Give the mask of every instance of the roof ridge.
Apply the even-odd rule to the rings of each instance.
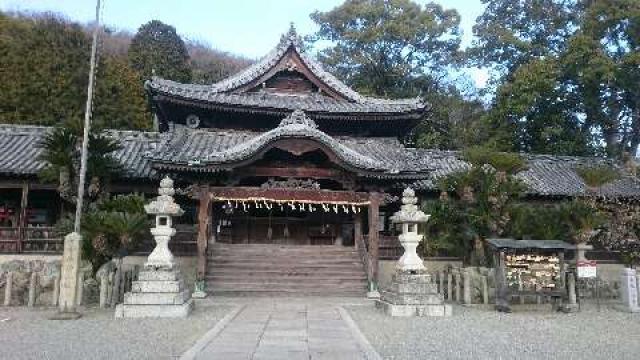
[[[151,86],[155,83],[159,85],[182,87],[188,85],[192,91],[204,91],[214,94],[226,93],[245,85],[264,75],[278,63],[290,48],[294,49],[301,59],[304,65],[322,82],[352,102],[359,104],[404,105],[425,105],[420,97],[399,99],[390,99],[376,98],[363,95],[356,91],[325,69],[323,65],[307,53],[302,45],[302,39],[298,34],[292,22],[288,31],[281,35],[280,41],[274,48],[252,65],[215,83],[206,85],[197,84],[183,84],[154,76],[151,81]]]

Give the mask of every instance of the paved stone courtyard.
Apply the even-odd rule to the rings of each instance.
[[[346,307],[353,319],[383,359],[403,360],[430,359],[448,360],[453,359],[496,359],[541,360],[552,359],[628,360],[640,358],[640,313],[633,314],[616,311],[606,306],[600,311],[590,304],[580,312],[571,314],[552,312],[549,308],[521,310],[516,307],[513,314],[505,314],[478,307],[469,308],[461,306],[454,306],[452,316],[447,318],[389,318],[369,306]]]
[[[114,319],[114,310],[84,309],[82,319],[70,321],[60,321],[48,320],[48,316],[55,312],[52,310],[30,310],[25,307],[0,307],[0,359],[23,360],[80,360],[146,359],[163,360],[176,359],[231,310],[232,306],[201,304],[189,319]]]
[[[390,318],[375,309],[371,301],[354,298],[233,298],[216,297],[198,301],[193,315],[187,319],[113,319],[113,310],[87,309],[79,321],[52,321],[47,319],[52,310],[29,310],[25,308],[0,308],[0,359],[179,359],[267,359],[349,359],[471,359],[637,359],[640,352],[640,314],[621,313],[606,306],[600,312],[593,306],[586,306],[580,313],[564,314],[539,309],[503,314],[479,307],[455,306],[450,318]]]

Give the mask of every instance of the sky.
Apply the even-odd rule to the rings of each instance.
[[[218,49],[256,59],[266,54],[277,44],[282,33],[287,31],[292,21],[301,35],[311,34],[318,29],[308,16],[315,10],[327,11],[339,5],[343,0],[151,0],[103,0],[102,22],[112,28],[134,32],[141,25],[153,19],[159,20],[175,27],[180,35],[189,39],[203,41]],[[0,0],[0,9],[4,11],[51,11],[62,14],[73,21],[90,22],[95,18],[95,0]],[[461,14],[461,28],[463,32],[463,48],[472,42],[472,27],[477,17],[481,15],[484,7],[479,0],[430,0],[448,8],[455,8]],[[473,79],[478,87],[484,87],[488,77],[486,70],[476,69],[469,69],[464,72]],[[426,0],[418,0],[417,3],[426,3]]]

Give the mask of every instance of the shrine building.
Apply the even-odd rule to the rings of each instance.
[[[110,183],[111,193],[153,193],[161,177],[167,175],[173,178],[187,213],[179,220],[178,234],[171,247],[177,254],[195,257],[197,278],[205,280],[212,293],[255,291],[362,294],[379,279],[379,260],[392,258],[401,252],[389,217],[399,208],[398,198],[404,188],[411,185],[422,199],[438,195],[437,179],[470,166],[458,152],[412,148],[404,140],[431,109],[419,99],[388,100],[363,96],[343,83],[303,51],[299,37],[292,28],[268,55],[239,73],[212,85],[183,84],[155,77],[145,84],[158,132],[108,131],[123,147],[114,154],[125,170]],[[38,143],[51,128],[0,124],[0,253],[61,253],[61,240],[53,235],[52,227],[65,209],[54,184],[39,183],[37,174],[45,166]],[[540,155],[524,155],[528,168],[517,175],[528,186],[528,197],[553,200],[584,194],[586,186],[576,172],[577,166],[608,160]],[[640,196],[640,182],[628,172],[601,190],[615,196],[632,197]],[[238,262],[250,270],[237,271]]]

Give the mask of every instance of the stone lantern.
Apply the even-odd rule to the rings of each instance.
[[[404,254],[399,260],[396,266],[396,270],[403,272],[422,272],[426,270],[422,260],[417,254],[416,249],[419,244],[423,239],[423,235],[418,235],[418,225],[427,222],[430,216],[418,209],[415,193],[412,188],[406,188],[403,193],[401,210],[395,213],[391,218],[392,223],[400,224],[402,228],[402,232],[399,236],[399,241],[404,249]]]
[[[155,215],[156,218],[155,225],[150,231],[154,238],[156,245],[154,249],[149,256],[145,264],[145,268],[159,268],[172,269],[174,266],[174,258],[168,247],[169,240],[175,235],[176,231],[172,226],[172,217],[177,216],[181,216],[184,212],[178,204],[174,201],[173,196],[175,193],[173,186],[173,182],[170,178],[166,177],[160,181],[159,196],[150,203],[144,206],[146,212],[151,215]]]
[[[124,295],[124,304],[119,304],[116,309],[116,317],[134,318],[141,317],[186,317],[193,310],[193,301],[168,246],[169,241],[176,231],[172,226],[172,217],[183,215],[183,211],[173,198],[174,193],[173,182],[170,178],[166,177],[160,181],[159,195],[153,201],[145,206],[145,210],[148,214],[155,215],[155,226],[149,230],[154,237],[156,245],[144,264],[144,268],[138,275],[138,279],[132,282],[132,290]]]
[[[419,210],[415,193],[411,188],[406,188],[403,193],[401,209],[391,217],[392,222],[402,225],[402,233],[398,238],[405,251],[396,266],[396,271],[392,278],[390,287],[382,290],[380,300],[376,301],[376,306],[391,316],[446,316],[451,315],[451,306],[444,303],[443,295],[437,292],[437,287],[430,274],[428,274],[422,260],[416,253],[416,248],[424,236],[418,234],[418,224],[427,222],[430,216]]]

